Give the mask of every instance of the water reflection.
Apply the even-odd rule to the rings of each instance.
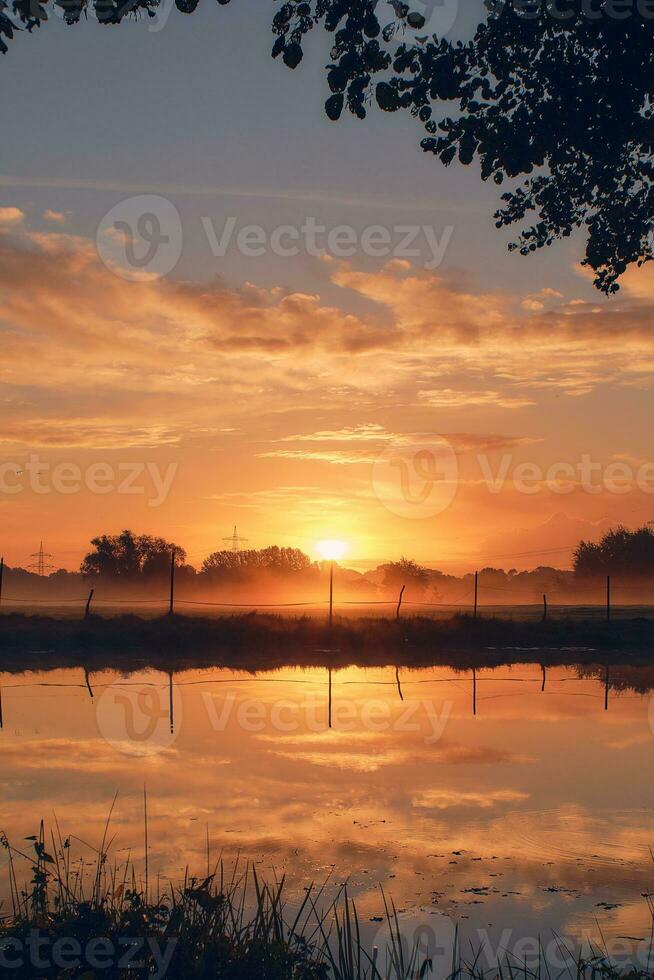
[[[604,936],[640,936],[652,926],[643,896],[652,880],[649,846],[654,840],[651,771],[654,743],[649,710],[652,673],[608,666],[556,668],[535,664],[493,670],[320,668],[255,674],[222,670],[121,674],[66,670],[0,677],[2,732],[0,827],[16,840],[33,832],[39,819],[56,815],[63,830],[96,845],[115,791],[120,792],[113,825],[119,861],[129,852],[143,863],[143,784],[147,785],[149,813],[149,871],[164,880],[180,881],[187,867],[204,870],[207,851],[230,862],[239,853],[268,872],[287,873],[297,887],[329,876],[334,887],[347,880],[365,919],[373,923],[382,910],[380,883],[401,908],[445,912],[471,929],[483,928],[498,935],[508,926],[525,936],[552,930],[575,937],[601,928]],[[0,891],[6,888],[5,868],[0,868]]]

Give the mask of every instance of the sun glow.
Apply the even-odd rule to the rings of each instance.
[[[324,540],[317,543],[317,550],[323,559],[330,561],[337,561],[343,558],[348,549],[346,543],[340,540]]]

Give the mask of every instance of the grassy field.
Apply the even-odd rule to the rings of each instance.
[[[595,619],[571,618],[541,622],[484,617],[456,616],[444,621],[412,616],[399,621],[379,619],[336,619],[330,630],[323,619],[309,617],[291,618],[253,613],[209,618],[180,616],[149,618],[130,616],[73,620],[13,614],[0,617],[0,670],[11,671],[46,669],[51,667],[130,668],[137,664],[166,670],[216,666],[255,670],[284,666],[343,666],[355,663],[364,666],[492,666],[520,662],[540,662],[546,665],[605,662],[653,664],[654,660],[654,619],[639,617],[606,623]]]

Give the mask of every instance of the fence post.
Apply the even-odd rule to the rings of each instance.
[[[174,616],[174,590],[175,568],[175,550],[174,547],[171,551],[170,580],[169,616]]]
[[[474,581],[474,618],[477,619],[478,607],[478,571],[476,571]]]
[[[547,621],[548,615],[548,606],[547,595],[543,593],[543,622]]]
[[[611,577],[609,574],[607,577],[606,608],[606,619],[607,623],[611,623]]]
[[[403,585],[400,591],[399,596],[396,613],[396,620],[399,621],[401,608],[403,597],[406,587],[406,585]]]
[[[89,618],[90,614],[90,610],[91,604],[94,594],[94,590],[93,587],[90,591],[86,604],[85,611],[85,618]]]

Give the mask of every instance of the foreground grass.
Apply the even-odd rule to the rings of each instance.
[[[130,859],[120,868],[109,860],[108,821],[93,864],[82,874],[71,858],[71,838],[63,839],[58,830],[47,850],[44,828],[17,848],[0,832],[0,844],[7,852],[12,910],[0,921],[0,978],[75,980],[195,980],[415,980],[434,976],[438,980],[554,980],[554,976],[582,980],[652,980],[654,973],[648,966],[616,967],[602,950],[589,948],[585,954],[566,949],[567,966],[553,974],[544,960],[530,965],[510,957],[489,966],[481,964],[480,954],[472,950],[468,958],[460,951],[457,932],[445,942],[434,933],[432,945],[438,956],[422,942],[416,945],[403,932],[395,907],[384,898],[386,914],[384,947],[364,948],[356,907],[343,888],[327,903],[323,888],[305,888],[303,901],[290,912],[285,900],[285,880],[263,883],[253,868],[235,869],[227,879],[222,865],[200,880],[187,875],[181,886],[160,893],[160,884],[138,879]],[[26,863],[32,875],[29,884],[21,887],[19,865]]]
[[[560,619],[541,622],[459,616],[444,620],[409,616],[401,621],[374,619],[337,619],[329,631],[322,618],[301,617],[293,618],[253,613],[209,618],[176,616],[145,619],[134,616],[110,618],[91,617],[84,621],[12,614],[0,616],[0,671],[86,666],[97,669],[138,664],[165,669],[217,666],[256,670],[280,666],[343,666],[354,663],[364,666],[489,666],[537,660],[546,664],[597,663],[598,653],[611,655],[614,663],[627,662],[654,663],[654,619],[640,617],[607,623],[580,619]]]

